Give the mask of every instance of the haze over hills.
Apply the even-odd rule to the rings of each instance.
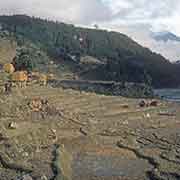
[[[152,33],[152,40],[148,41],[151,42],[152,42],[150,46],[147,46],[151,48],[151,46],[152,46],[152,51],[153,49],[156,52],[161,53],[164,57],[168,58],[171,62],[175,62],[179,60],[180,58],[180,50],[179,52],[180,46],[180,37],[176,35],[173,33],[166,31],[165,32],[163,31],[164,32]],[[154,40],[156,41],[153,41]]]
[[[60,59],[74,60],[75,65],[79,65],[79,61],[80,57],[90,55],[104,62],[92,69],[90,68],[82,78],[85,78],[95,80],[109,80],[120,81],[143,82],[152,79],[152,84],[156,87],[174,87],[180,84],[180,79],[176,76],[179,71],[179,67],[171,63],[161,55],[152,52],[148,49],[143,47],[124,34],[116,32],[96,29],[91,29],[76,27],[70,24],[67,24],[44,20],[37,18],[33,18],[22,15],[16,15],[12,16],[1,16],[0,19],[2,30],[7,30],[15,37],[19,45],[22,46],[26,41],[30,41],[47,53],[51,57],[55,58],[58,63],[61,63]]]
[[[121,32],[125,33],[131,37],[133,39],[139,43],[143,46],[150,48],[153,52],[159,53],[169,60],[169,61],[174,62],[180,59],[180,50],[179,52],[180,46],[180,37],[174,33],[173,33],[170,31],[155,31],[150,28],[152,27],[148,27],[141,25],[134,25],[132,26],[123,27],[115,28],[120,32]]]
[[[156,52],[160,53],[167,58],[172,62],[175,62],[179,60],[180,58],[180,50],[179,52],[180,46],[180,37],[173,33],[168,31],[163,31],[161,32],[152,32],[150,36],[151,39],[152,37],[152,40],[148,40],[154,44],[153,46],[152,44],[152,49]],[[151,49],[151,46],[147,46],[150,47]],[[152,41],[155,40],[154,42]]]
[[[172,33],[167,31],[163,31],[161,32],[156,32],[152,33],[152,38],[153,38],[157,41],[165,41],[163,42],[171,41],[175,41],[180,42],[180,37],[179,37]]]

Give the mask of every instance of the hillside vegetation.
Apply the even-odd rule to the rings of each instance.
[[[34,18],[22,15],[16,15],[12,16],[1,16],[0,19],[1,29],[11,33],[9,34],[15,37],[19,46],[23,45],[27,40],[33,43],[50,56],[56,59],[57,63],[61,63],[61,59],[74,61],[74,67],[79,66],[80,57],[88,55],[99,59],[102,63],[85,71],[84,75],[78,74],[83,78],[95,80],[103,80],[124,81],[152,83],[154,87],[175,87],[180,84],[180,80],[177,75],[179,71],[179,67],[171,63],[160,55],[152,52],[148,49],[141,46],[125,35],[120,33],[94,29],[86,29],[67,24]],[[80,68],[83,72],[84,65]]]

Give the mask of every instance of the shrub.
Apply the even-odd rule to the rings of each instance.
[[[18,71],[28,71],[28,72],[33,70],[36,66],[36,58],[35,58],[33,53],[31,49],[26,48],[22,48],[22,49],[17,50],[17,54],[15,58],[13,60],[13,64],[17,72]]]

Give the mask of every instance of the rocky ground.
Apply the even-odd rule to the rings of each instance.
[[[7,180],[72,180],[151,180],[176,180],[180,179],[180,134],[179,130],[180,126],[180,106],[173,103],[158,101],[157,106],[139,106],[140,99],[131,99],[120,97],[99,95],[92,93],[88,93],[49,87],[41,87],[37,84],[23,89],[14,88],[12,94],[0,94],[0,180]]]

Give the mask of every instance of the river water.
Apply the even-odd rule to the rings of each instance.
[[[162,99],[175,102],[180,102],[180,89],[157,89],[155,90],[154,91],[155,95],[157,95],[161,97]]]

